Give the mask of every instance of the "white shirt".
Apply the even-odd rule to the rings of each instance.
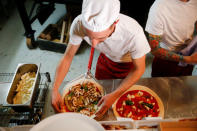
[[[133,19],[125,15],[121,14],[119,16],[119,21],[116,25],[115,31],[113,32],[111,36],[106,39],[105,41],[100,43],[96,45],[95,49],[103,53],[114,62],[129,62],[133,59],[136,59],[141,57],[150,52],[150,48],[147,40],[144,34],[142,27]],[[81,19],[81,15],[79,15],[79,16],[75,18],[71,26],[70,31],[70,36],[69,43],[76,45],[80,44],[84,38],[85,39],[87,43],[91,45],[91,42],[89,38],[85,33],[84,29],[82,26]]]
[[[192,38],[192,35],[194,31],[195,25],[194,25],[197,20],[197,0],[191,0],[187,2],[183,2],[179,0],[155,0],[155,1],[151,7],[149,12],[148,19],[147,21],[145,30],[149,33],[155,35],[162,35],[162,39],[161,44],[162,47],[169,50],[174,51],[183,44],[187,40]]]

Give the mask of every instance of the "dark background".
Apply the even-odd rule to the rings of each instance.
[[[148,15],[149,10],[151,6],[155,0],[120,0],[121,4],[121,13],[125,14],[133,18],[138,21],[139,24],[144,28],[145,28],[146,23]]]

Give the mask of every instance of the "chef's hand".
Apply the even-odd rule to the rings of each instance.
[[[52,105],[56,113],[57,113],[61,112],[62,102],[61,96],[59,92],[57,91],[59,90],[55,91],[57,90],[53,90],[52,93]]]
[[[194,53],[190,56],[184,56],[184,60],[186,63],[190,63],[197,64],[197,52]]]
[[[98,106],[101,106],[100,110],[98,110],[96,114],[94,115],[96,115],[95,119],[99,120],[99,119],[103,118],[102,117],[105,113],[111,106],[114,102],[115,102],[116,98],[115,94],[113,92],[111,93],[106,95],[102,97],[98,104]]]

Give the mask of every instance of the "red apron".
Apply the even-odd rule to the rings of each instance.
[[[158,57],[154,57],[152,65],[152,71],[151,76],[154,77],[167,77],[184,76],[188,76],[192,75],[192,72],[194,67],[193,65],[189,65],[189,63],[186,67],[182,67],[178,65],[179,62],[172,61],[156,58]]]
[[[108,58],[102,53],[100,53],[100,55],[97,61],[96,70],[95,75],[96,79],[100,80],[107,79],[121,79],[125,78],[133,67],[133,63],[131,62],[124,63],[120,63],[114,62]]]

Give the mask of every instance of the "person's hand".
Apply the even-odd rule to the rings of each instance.
[[[52,105],[56,113],[62,112],[61,111],[62,103],[62,99],[60,93],[59,94],[58,90],[53,90],[52,93]]]
[[[103,118],[102,117],[108,109],[109,109],[116,99],[115,94],[113,93],[109,93],[111,94],[108,94],[102,97],[99,102],[98,105],[99,106],[101,106],[100,110],[97,111],[95,115],[96,115],[95,119],[99,120],[99,119]]]
[[[192,64],[190,63],[197,64],[197,52],[194,53],[190,56],[184,56],[184,60],[187,64],[188,63]]]

